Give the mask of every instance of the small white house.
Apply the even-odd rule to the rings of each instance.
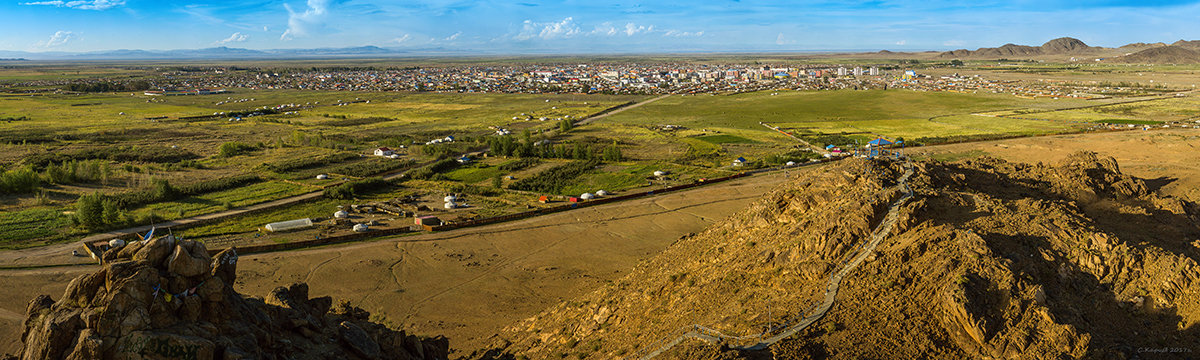
[[[343,210],[340,210],[334,213],[334,217],[337,218],[341,219],[348,218],[349,214],[349,213]]]
[[[374,150],[374,155],[379,156],[389,156],[394,154],[394,152],[392,149],[385,147],[381,147]]]

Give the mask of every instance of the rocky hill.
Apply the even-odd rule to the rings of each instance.
[[[506,330],[495,339],[493,350],[475,357],[582,358],[706,358],[771,357],[781,359],[837,358],[1010,359],[1138,359],[1140,349],[1197,349],[1200,338],[1200,205],[1155,194],[1144,181],[1121,173],[1115,160],[1081,152],[1055,165],[1009,163],[991,157],[957,163],[849,160],[800,176],[743,211],[695,235],[682,238],[620,280],[587,295],[563,303]]]
[[[1144,64],[1195,64],[1200,63],[1200,51],[1192,50],[1179,46],[1173,45],[1146,49],[1126,56],[1117,57],[1112,59],[1113,62]]]
[[[1022,45],[1006,44],[997,48],[980,48],[974,51],[963,49],[949,51],[939,54],[938,58],[981,58],[985,59],[1030,57],[1044,55],[1063,55],[1090,54],[1100,49],[1091,47],[1080,40],[1068,37],[1063,37],[1051,40],[1038,47]]]
[[[225,250],[211,257],[203,244],[168,236],[107,250],[102,270],[75,278],[57,301],[43,294],[29,303],[22,340],[25,346],[17,356],[0,357],[11,359],[407,359],[445,359],[448,355],[448,341],[444,338],[421,338],[369,321],[370,314],[345,302],[335,304],[330,297],[309,298],[307,284],[298,284],[277,288],[264,299],[243,297],[233,290],[238,257],[234,249]]]

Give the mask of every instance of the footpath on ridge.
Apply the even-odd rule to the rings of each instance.
[[[824,317],[835,303],[841,281],[863,262],[890,233],[898,218],[900,207],[914,196],[907,182],[913,171],[912,163],[906,160],[904,174],[899,178],[898,185],[903,191],[903,195],[891,204],[883,221],[873,230],[869,241],[860,252],[830,277],[823,299],[817,306],[815,310],[809,309],[802,313],[807,315],[797,323],[782,329],[778,334],[767,337],[765,331],[762,335],[739,336],[730,336],[699,324],[686,327],[687,332],[673,339],[664,345],[654,348],[644,355],[634,357],[644,360],[652,359],[688,338],[693,338],[714,343],[722,340],[741,341],[759,339],[755,343],[741,346],[731,345],[730,348],[740,350],[762,350],[809,327]]]

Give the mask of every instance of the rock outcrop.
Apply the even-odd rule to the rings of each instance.
[[[164,236],[144,242],[137,242],[105,252],[103,268],[72,280],[57,302],[44,295],[36,297],[28,306],[21,354],[8,359],[350,359],[447,359],[449,342],[444,338],[420,338],[369,321],[370,314],[345,302],[335,305],[330,297],[310,298],[305,283],[277,288],[264,299],[242,297],[233,290],[238,258],[235,249],[227,249],[211,257],[203,244]]]
[[[584,296],[564,302],[505,330],[482,359],[504,353],[539,358],[567,356],[596,359],[641,357],[689,331],[707,336],[725,335],[720,344],[686,338],[657,358],[757,358],[1088,359],[1148,358],[1137,349],[1193,347],[1200,342],[1200,205],[1153,193],[1142,180],[1121,173],[1116,160],[1082,151],[1057,164],[1020,164],[987,157],[960,162],[912,161],[914,171],[907,183],[915,196],[901,206],[890,234],[857,267],[843,277],[833,307],[815,324],[759,351],[749,347],[807,316],[824,297],[830,278],[861,251],[899,193],[895,185],[903,166],[895,162],[853,159],[805,173],[739,213],[695,235],[682,238],[617,281]],[[748,348],[730,352],[732,345]]]

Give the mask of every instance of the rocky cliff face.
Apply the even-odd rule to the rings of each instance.
[[[330,297],[309,298],[307,284],[298,284],[277,288],[264,299],[246,298],[233,291],[238,256],[233,248],[211,256],[203,244],[166,236],[109,250],[103,255],[104,263],[102,270],[75,278],[57,301],[42,294],[28,305],[21,353],[8,359],[354,359],[447,359],[448,341],[444,338],[423,339],[370,322],[368,313],[346,303],[334,304]]]
[[[1059,164],[1019,164],[986,158],[958,163],[914,162],[909,184],[915,197],[900,206],[893,231],[843,280],[832,309],[812,326],[760,350],[732,351],[727,347],[754,344],[805,317],[824,296],[830,278],[859,253],[900,193],[895,184],[903,168],[894,162],[853,159],[799,177],[743,211],[693,236],[685,237],[620,280],[593,293],[563,303],[508,329],[484,358],[506,353],[538,358],[566,356],[601,359],[644,355],[689,331],[723,336],[719,344],[687,337],[659,358],[721,358],[765,356],[784,358],[1062,359],[1066,358],[1127,359],[1139,356],[1138,349],[1195,348],[1200,338],[1200,205],[1154,194],[1143,181],[1121,173],[1115,160],[1081,152]]]

